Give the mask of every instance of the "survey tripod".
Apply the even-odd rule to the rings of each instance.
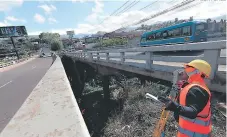
[[[162,109],[161,115],[159,121],[157,123],[152,137],[164,137],[165,135],[166,122],[167,122],[170,111],[165,110],[165,106],[163,106]],[[179,70],[174,71],[173,74],[173,80],[172,82],[173,84],[169,94],[169,98],[172,100],[176,101],[178,97],[179,93],[179,89],[180,90],[177,84],[178,80],[179,80],[181,75],[183,71],[179,69]],[[151,98],[161,102],[163,101],[158,100],[158,98],[151,95],[152,94],[147,93],[146,96],[146,98]]]

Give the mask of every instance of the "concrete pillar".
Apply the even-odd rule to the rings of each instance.
[[[121,60],[122,65],[125,61],[125,53],[124,52],[120,52]]]
[[[153,53],[151,52],[145,52],[146,58],[147,58],[146,61],[146,68],[148,69],[152,69],[152,66],[153,62],[152,57]]]
[[[109,77],[110,76],[106,75],[104,77],[103,75],[102,81],[103,85],[104,99],[108,101],[110,98],[109,83],[110,85]]]
[[[218,70],[218,60],[220,57],[220,51],[222,50],[218,49],[219,50],[214,49],[212,50],[205,50],[204,53],[204,59],[210,64],[212,68],[210,76],[210,79],[213,80],[214,76],[215,78],[216,73]]]
[[[144,86],[146,82],[145,78],[140,78],[140,82],[142,86]]]

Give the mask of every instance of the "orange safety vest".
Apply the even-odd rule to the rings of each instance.
[[[186,104],[186,97],[188,92],[190,88],[194,86],[198,86],[204,89],[208,92],[209,96],[209,99],[206,105],[203,110],[199,113],[195,119],[186,118],[186,117],[180,115],[179,118],[179,125],[178,130],[177,137],[211,137],[211,127],[212,129],[211,122],[211,114],[210,101],[211,95],[210,90],[205,86],[207,85],[200,83],[201,84],[191,83],[190,84],[186,86],[182,89],[180,93],[179,100],[180,105],[185,106]]]

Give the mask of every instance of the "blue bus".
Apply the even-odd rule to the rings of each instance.
[[[149,32],[145,32],[141,37],[140,44],[140,46],[144,47],[147,46],[159,45],[172,44],[177,44],[197,42],[207,41],[207,24],[206,22],[194,21],[189,21],[191,22],[187,22],[179,24],[178,24],[157,30]]]

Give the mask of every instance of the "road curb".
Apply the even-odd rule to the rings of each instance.
[[[2,65],[0,65],[0,72],[3,72],[11,69],[19,66],[26,63],[31,61],[38,57],[38,55],[33,55],[35,56],[32,56],[28,58],[21,59],[16,61],[12,61],[8,63],[6,63]]]

